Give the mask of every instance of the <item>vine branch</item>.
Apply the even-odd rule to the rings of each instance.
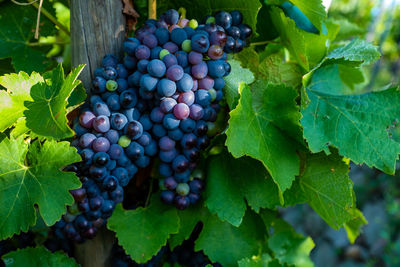
[[[151,19],[156,19],[157,15],[157,1],[155,0],[148,0],[148,17]]]

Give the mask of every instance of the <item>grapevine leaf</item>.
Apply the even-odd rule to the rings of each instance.
[[[260,256],[254,256],[250,258],[245,258],[238,261],[238,266],[241,267],[279,267],[286,266],[279,263],[280,262],[276,259],[272,259],[270,255],[266,253],[265,253]]]
[[[277,184],[281,194],[290,187],[296,175],[299,175],[299,159],[296,153],[298,146],[298,142],[288,137],[293,137],[297,136],[301,133],[299,125],[300,115],[295,99],[298,93],[292,88],[286,87],[283,85],[275,85],[269,84],[261,79],[253,84],[252,91],[246,84],[241,91],[241,95],[238,106],[230,113],[229,127],[226,133],[227,137],[226,144],[230,152],[236,157],[247,155],[261,161],[268,170],[276,184]]]
[[[341,157],[334,153],[328,156],[323,153],[308,156],[306,160],[304,173],[298,179],[301,190],[309,205],[333,228],[337,230],[349,221],[357,218],[352,187],[352,182],[348,176],[349,166],[343,161]]]
[[[331,62],[334,61],[336,62],[344,60],[345,61],[357,62],[360,64],[368,65],[379,59],[380,53],[377,47],[363,40],[356,38],[346,45],[335,49],[329,53],[326,59]]]
[[[325,23],[327,30],[326,34],[322,33],[318,34],[309,33],[298,28],[293,20],[285,16],[285,15],[281,9],[276,7],[271,7],[271,15],[273,22],[281,37],[283,42],[293,56],[300,65],[303,68],[307,71],[311,69],[321,61],[325,56],[327,52],[327,48],[328,40],[333,40],[336,36],[339,30],[339,26],[333,23],[327,22]]]
[[[153,197],[149,206],[145,208],[140,207],[134,210],[124,210],[121,205],[118,205],[112,215],[108,222],[107,228],[115,232],[119,243],[131,257],[135,261],[139,263],[145,263],[155,255],[166,243],[170,235],[178,233],[180,224],[178,215],[176,209],[173,207],[168,207],[162,204],[157,197]]]
[[[266,210],[263,210],[260,214],[269,231],[273,233],[268,240],[268,248],[272,251],[274,256],[282,265],[285,264],[305,267],[314,266],[309,256],[311,251],[315,245],[310,237],[305,237],[295,232],[292,226],[282,219],[276,217],[276,214]]]
[[[361,27],[355,23],[345,18],[341,17],[339,18],[329,18],[328,20],[336,24],[340,25],[340,27],[336,40],[345,40],[355,36],[360,36],[364,35],[367,31],[367,29]]]
[[[231,68],[231,74],[225,77],[225,82],[224,93],[228,104],[230,109],[234,109],[237,104],[241,83],[251,84],[255,79],[253,74],[250,70],[241,67],[240,62],[233,59],[229,61]]]
[[[42,145],[37,141],[29,147],[22,138],[18,139],[12,139],[4,138],[0,144],[0,204],[0,239],[3,239],[21,231],[27,231],[36,221],[36,215],[35,206],[38,206],[40,214],[47,225],[51,225],[55,223],[65,211],[65,206],[73,204],[73,199],[68,190],[79,188],[80,184],[79,180],[74,173],[60,171],[61,167],[71,164],[80,160],[75,148],[70,147],[68,142],[45,141]]]
[[[51,252],[43,247],[35,247],[37,248],[30,247],[14,251],[2,256],[2,258],[6,267],[31,266],[35,266],[58,267],[76,267],[80,266],[74,261],[74,259],[70,258],[65,254],[61,252]]]
[[[326,18],[326,12],[321,0],[306,0],[308,1],[300,0],[289,0],[302,11],[316,28],[320,31],[322,31],[322,26],[323,22]]]
[[[87,96],[85,89],[82,84],[79,84],[72,92],[68,99],[67,112],[71,111],[82,104],[83,104]]]
[[[12,64],[16,71],[24,70],[28,73],[35,71],[42,72],[49,66],[50,62],[46,55],[46,54],[51,48],[51,46],[46,47],[34,46],[31,41],[34,36],[34,30],[36,23],[37,15],[37,11],[32,5],[24,6],[16,5],[10,1],[7,3],[3,3],[1,7],[2,11],[0,18],[0,59],[12,57]],[[47,36],[52,35],[57,31],[53,23],[48,20],[45,16],[41,16],[40,26],[39,31],[41,36]]]
[[[395,163],[400,151],[400,144],[391,138],[387,129],[397,122],[400,118],[400,109],[397,104],[400,99],[400,92],[395,88],[377,92],[373,92],[359,95],[334,95],[321,92],[319,87],[308,87],[306,92],[310,101],[308,106],[302,111],[303,117],[301,121],[304,128],[304,135],[312,152],[328,151],[330,145],[337,147],[340,154],[359,164],[363,163],[377,168],[387,173],[394,174],[395,170]]]
[[[245,198],[250,207],[257,212],[262,208],[274,208],[280,204],[278,189],[264,167],[259,161],[246,157],[235,159],[229,154],[224,152],[210,159],[208,171],[208,179],[205,197],[205,204],[212,213],[216,213],[222,221],[227,221],[235,226],[239,226],[242,222],[243,217],[246,211],[246,207]]]
[[[43,78],[37,73],[33,72],[30,76],[26,73],[21,71],[17,75],[16,73],[10,74],[5,75],[0,77],[0,85],[8,90],[0,90],[0,130],[1,132],[13,125],[19,118],[23,116],[23,112],[26,108],[23,103],[32,99],[30,95],[30,90],[32,86],[38,83],[43,82]]]
[[[73,90],[81,83],[77,78],[83,69],[84,65],[81,65],[76,68],[65,78],[63,69],[61,65],[60,65],[50,73],[51,79],[47,80],[32,87],[31,92],[32,101],[25,102],[25,106],[28,108],[24,113],[27,119],[27,127],[40,136],[51,137],[55,139],[61,139],[73,136],[74,132],[69,128],[66,116],[67,112],[66,107],[68,103],[67,101]]]
[[[209,214],[206,209],[202,208],[199,204],[182,211],[178,211],[178,215],[180,219],[180,228],[178,233],[173,235],[169,238],[168,243],[171,249],[172,250],[183,242],[183,241],[188,239],[193,231],[198,222],[203,218],[208,216]]]
[[[233,226],[227,222],[222,222],[215,216],[210,214],[208,217],[203,217],[202,220],[204,224],[202,231],[195,243],[195,251],[203,250],[205,254],[209,257],[212,262],[217,262],[224,266],[237,266],[237,262],[242,259],[258,253],[261,247],[261,243],[264,242],[265,228],[260,218],[251,212],[247,212],[243,220],[242,224],[238,227]]]
[[[346,230],[348,238],[350,242],[350,243],[354,243],[356,239],[360,234],[361,232],[361,228],[368,223],[364,216],[363,216],[362,212],[356,209],[355,212],[355,218],[345,223],[344,227]]]
[[[22,118],[19,118],[15,124],[15,125],[10,134],[13,138],[17,138],[26,133],[29,131],[29,128],[27,128],[26,123],[26,118],[24,117],[20,117]]]

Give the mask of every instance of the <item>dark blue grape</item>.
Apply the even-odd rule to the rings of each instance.
[[[123,187],[127,185],[129,181],[129,177],[128,173],[126,169],[121,167],[118,167],[112,171],[112,175],[118,180],[119,184]]]
[[[185,196],[176,196],[174,200],[175,205],[178,209],[183,210],[187,208],[189,206],[190,202],[189,198]]]
[[[126,68],[131,70],[135,68],[137,63],[137,59],[136,58],[129,55],[126,55],[123,60],[123,63]]]
[[[147,34],[143,39],[143,44],[151,49],[157,46],[158,45],[158,41],[156,36],[152,34]]]
[[[158,43],[161,45],[163,45],[169,41],[169,37],[170,33],[169,33],[168,29],[164,28],[157,28],[155,32],[156,33],[154,33],[158,40]]]
[[[157,92],[162,96],[172,96],[176,91],[176,84],[174,81],[165,78],[160,80],[157,86]]]
[[[175,115],[168,113],[170,114],[166,114],[163,119],[163,124],[164,128],[168,130],[172,130],[179,127],[180,120],[174,116]]]
[[[103,115],[99,115],[101,116],[97,116],[93,121],[93,127],[96,131],[100,133],[104,133],[108,131],[110,128],[110,122],[108,117]]]
[[[237,10],[234,10],[230,12],[232,19],[232,25],[236,26],[242,23],[242,21],[243,17],[241,12]]]
[[[241,32],[240,39],[244,40],[248,38],[252,35],[252,29],[249,25],[245,24],[241,24],[238,26]]]
[[[183,92],[187,92],[191,90],[193,87],[193,81],[192,77],[188,74],[184,73],[182,77],[181,78],[177,83],[177,87],[179,91]]]
[[[161,101],[160,106],[161,111],[165,113],[168,113],[172,111],[174,106],[178,103],[177,102],[175,99],[168,97],[166,98],[165,98]]]
[[[178,81],[183,78],[184,73],[183,68],[181,66],[177,65],[172,65],[174,66],[171,66],[167,69],[166,74],[167,78],[173,81]]]
[[[161,123],[163,120],[165,114],[162,112],[161,108],[157,107],[158,108],[154,108],[151,112],[150,115],[150,119],[155,123]]]
[[[220,11],[215,14],[215,16],[216,24],[221,26],[225,29],[228,29],[232,24],[232,16],[228,12],[222,11]]]
[[[176,10],[172,9],[170,9],[163,14],[162,19],[167,23],[171,25],[177,24],[177,23],[179,19],[179,14]]]
[[[200,152],[197,148],[193,148],[191,149],[187,149],[183,151],[184,154],[186,158],[187,158],[192,162],[196,162],[200,157]]]
[[[110,144],[116,144],[118,142],[119,138],[119,133],[115,130],[112,129],[110,130],[104,134],[104,138],[105,137],[109,140]]]
[[[118,179],[113,176],[108,176],[103,180],[102,187],[104,189],[107,191],[113,191],[118,185]]]
[[[143,127],[140,122],[134,120],[130,122],[125,126],[124,131],[125,135],[134,140],[138,139],[143,133]]]
[[[225,72],[225,67],[224,65],[225,61],[221,60],[209,60],[211,61],[207,61],[208,73],[211,77],[216,78],[220,78],[224,76]]]
[[[107,82],[104,78],[97,76],[93,81],[93,92],[96,93],[102,93],[106,91],[106,82]]]
[[[112,67],[105,67],[103,73],[103,77],[108,80],[115,80],[117,78],[118,74],[116,69]]]
[[[195,103],[200,105],[204,107],[209,105],[211,101],[211,97],[208,91],[203,89],[200,89],[195,92]]]
[[[117,91],[121,93],[122,92],[128,89],[128,81],[124,78],[118,78],[117,81],[118,87]]]
[[[153,124],[152,123],[152,122],[149,115],[147,114],[145,114],[140,117],[139,122],[142,124],[144,132],[145,131],[147,131],[151,129]]]
[[[186,157],[182,155],[178,155],[178,156],[174,158],[172,162],[172,166],[173,170],[180,173],[181,172],[183,172],[187,170],[189,166],[189,162]]]
[[[140,60],[137,64],[137,68],[139,72],[140,71],[143,75],[144,74],[147,72],[147,65],[149,64],[149,60],[145,59]]]
[[[109,154],[111,159],[116,160],[117,160],[123,155],[124,151],[122,147],[118,144],[112,144],[109,149],[108,154]]]
[[[208,90],[213,88],[214,86],[214,79],[208,76],[205,77],[205,78],[198,80],[198,89],[204,89]]]
[[[158,59],[152,59],[147,66],[147,69],[148,73],[154,77],[156,77],[160,78],[164,75],[166,71],[166,67],[163,61],[162,61]]]
[[[138,109],[136,108],[130,108],[132,109],[127,109],[123,111],[124,114],[127,118],[129,123],[130,122],[134,120],[138,120],[140,117],[140,113]]]
[[[157,151],[157,142],[155,140],[151,140],[150,144],[145,147],[145,153],[146,155],[151,157],[156,155]]]
[[[115,111],[119,111],[121,106],[120,107],[120,103],[119,98],[120,98],[118,94],[113,93],[107,98],[106,102],[110,110]]]
[[[144,131],[142,135],[137,141],[138,143],[144,147],[150,144],[150,143],[152,139],[151,135],[149,133],[145,132]]]
[[[128,84],[130,87],[139,86],[140,84],[140,82],[142,75],[143,74],[138,71],[136,71],[128,77]]]
[[[131,142],[131,144],[127,147],[125,151],[127,155],[130,159],[135,160],[139,158],[139,157],[144,155],[144,148],[139,143],[135,142]]]
[[[120,130],[123,129],[128,122],[127,118],[124,114],[118,113],[113,113],[111,117],[111,127],[116,130]]]
[[[177,59],[179,65],[183,68],[184,68],[188,66],[188,54],[184,51],[179,51],[175,53],[175,55]]]
[[[190,39],[191,39],[191,38],[195,32],[195,30],[191,27],[186,26],[186,27],[183,28],[185,31],[187,35],[187,38]]]
[[[209,146],[210,142],[209,138],[206,136],[202,136],[198,138],[197,142],[199,149],[203,150],[207,148]]]
[[[157,137],[160,138],[166,135],[167,133],[167,132],[164,127],[160,124],[155,124],[153,127],[152,132],[156,138]]]
[[[177,155],[177,153],[176,149],[172,149],[174,150],[164,151],[160,151],[159,154],[160,160],[164,162],[169,163],[173,161]]]
[[[167,68],[168,68],[174,65],[177,65],[178,63],[176,56],[172,54],[168,54],[164,56],[162,60]]]
[[[167,177],[172,175],[173,174],[172,167],[171,169],[170,164],[162,163],[160,163],[159,168],[159,172],[162,176]]]
[[[222,90],[225,86],[225,80],[222,78],[215,78],[214,81],[214,89],[218,90]]]
[[[161,194],[161,200],[166,204],[172,204],[175,198],[175,194],[171,191],[162,191]]]
[[[197,143],[197,136],[192,133],[188,133],[183,136],[181,140],[181,146],[185,149],[190,149],[195,147]]]
[[[206,122],[202,120],[199,120],[196,125],[196,129],[194,133],[198,136],[199,136],[199,137],[204,135],[207,134],[208,128],[208,126]]]
[[[95,197],[90,199],[89,200],[89,205],[91,210],[96,210],[100,209],[101,205],[102,205],[104,200],[103,199],[102,197],[98,196]]]
[[[196,127],[196,123],[193,119],[187,118],[188,119],[181,120],[180,127],[181,130],[186,133],[190,133],[193,132]]]
[[[228,36],[226,42],[225,46],[224,47],[224,51],[228,53],[230,53],[234,52],[236,46],[236,42],[234,38],[230,36]]]
[[[135,55],[138,60],[145,59],[149,59],[150,57],[151,52],[149,48],[147,46],[143,45],[140,45],[136,47],[135,51]]]
[[[165,151],[169,151],[175,148],[175,141],[170,138],[166,136],[163,136],[159,141],[159,146],[161,150]]]
[[[177,188],[177,183],[174,179],[173,177],[168,177],[164,179],[164,186],[169,190],[175,190],[176,186]]]
[[[135,159],[135,163],[138,168],[144,168],[149,165],[150,161],[150,158],[146,156],[140,156],[136,161]]]
[[[122,64],[118,64],[116,68],[118,76],[121,79],[125,79],[127,78],[129,73],[128,72],[127,68]]]
[[[203,53],[207,52],[208,48],[209,48],[210,44],[208,37],[208,36],[202,33],[197,33],[192,36],[191,45],[192,49],[197,52]]]
[[[164,44],[163,47],[164,49],[168,50],[171,54],[175,54],[179,49],[179,48],[175,43],[171,42],[168,42]]]
[[[157,86],[158,82],[158,79],[148,74],[144,74],[141,78],[140,84],[141,88],[143,88],[146,92],[150,92],[155,90]]]
[[[151,59],[159,59],[159,55],[161,51],[163,48],[159,46],[157,46],[152,49],[151,50]]]
[[[136,48],[140,45],[140,41],[138,39],[134,38],[127,38],[125,42],[123,44],[123,48],[126,53],[131,56],[134,56]]]
[[[81,136],[79,140],[79,144],[81,148],[86,148],[91,147],[92,144],[95,139],[96,141],[96,136],[94,134],[90,133],[85,133],[85,134]]]
[[[128,172],[129,177],[132,177],[137,173],[138,169],[134,164],[129,164],[125,167]]]
[[[185,30],[181,28],[176,28],[171,31],[170,36],[171,41],[180,46],[184,40],[186,40],[188,38]]]
[[[206,63],[204,62],[202,62],[196,65],[193,65],[191,71],[193,77],[197,79],[202,79],[206,77],[208,72],[208,67]]]
[[[107,165],[109,160],[110,160],[110,156],[107,153],[103,152],[97,152],[93,157],[93,162],[98,166],[102,167]]]
[[[133,108],[137,103],[137,98],[136,94],[134,90],[129,89],[121,93],[120,97],[120,104],[126,109]]]
[[[235,26],[230,27],[227,31],[226,31],[228,35],[229,35],[235,39],[235,40],[240,38],[241,34],[241,32],[239,28]]]

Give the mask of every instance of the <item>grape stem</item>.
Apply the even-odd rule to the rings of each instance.
[[[48,11],[43,7],[41,7],[40,12],[54,24],[61,30],[64,31],[69,37],[70,33],[69,30],[63,25]],[[31,2],[34,7],[38,9],[39,9],[39,4],[35,2],[38,2],[36,1],[32,2]]]
[[[157,15],[156,13],[157,11],[157,1],[155,0],[148,0],[148,13],[149,19],[156,19]]]
[[[154,179],[153,174],[151,178],[148,194],[145,202],[145,206],[146,208],[149,204],[150,199],[153,187],[153,183]]]
[[[268,41],[261,41],[259,42],[253,42],[249,45],[251,46],[255,46],[269,44],[281,44],[280,42]]]

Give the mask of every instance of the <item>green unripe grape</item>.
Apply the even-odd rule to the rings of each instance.
[[[121,147],[125,148],[129,146],[131,142],[131,139],[127,136],[124,135],[119,138],[118,143]]]
[[[106,87],[108,91],[113,91],[117,90],[118,86],[118,83],[116,81],[112,80],[108,80],[106,83]]]
[[[217,93],[215,89],[212,88],[208,90],[209,93],[211,97],[211,101],[214,101],[216,99]]]
[[[188,53],[192,50],[191,45],[191,40],[187,39],[188,40],[183,41],[182,46],[183,51],[187,52]]]
[[[197,20],[193,19],[192,18],[189,22],[189,27],[192,27],[190,28],[196,29],[198,27],[198,23]]]
[[[179,183],[177,186],[176,191],[179,195],[184,196],[188,194],[190,190],[190,188],[188,184],[186,183]]]
[[[206,23],[206,24],[209,23],[215,23],[216,22],[215,17],[211,16],[207,18]]]
[[[168,50],[166,49],[162,49],[159,54],[159,58],[162,60],[166,55],[170,54]]]

